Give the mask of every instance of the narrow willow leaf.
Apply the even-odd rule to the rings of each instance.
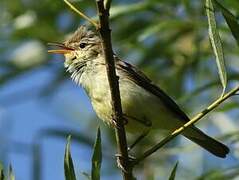
[[[92,158],[92,163],[91,176],[93,180],[100,180],[100,172],[102,159],[102,155],[101,140],[101,135],[100,128],[98,128],[97,133],[96,140],[94,146],[94,150]]]
[[[199,180],[226,180],[237,179],[237,178],[239,174],[239,167],[238,165],[236,166],[231,167],[224,169],[219,170],[217,169],[211,170],[208,172],[207,172],[196,179]]]
[[[10,180],[15,180],[15,178],[11,164],[9,167],[9,171],[8,178]]]
[[[232,33],[232,34],[236,41],[239,47],[239,25],[236,17],[228,10],[223,6],[216,0],[214,0],[215,3],[218,8],[221,12],[227,23]]]
[[[76,180],[76,178],[74,168],[73,162],[71,157],[70,146],[71,136],[68,136],[67,141],[65,152],[64,163],[64,164],[65,180]]]
[[[183,27],[185,24],[185,22],[183,23],[180,21],[176,19],[171,19],[173,20],[166,20],[160,23],[153,23],[152,25],[148,25],[148,27],[145,27],[142,31],[139,37],[138,36],[139,41],[143,41],[144,40],[150,36],[156,35],[154,34],[158,32],[165,30],[163,31],[168,31],[168,29],[176,29],[183,28]]]
[[[239,131],[232,131],[234,132],[229,132],[231,133],[224,134],[217,139],[220,139],[221,140],[230,142],[232,145],[235,141],[236,144],[239,140]]]
[[[4,174],[3,166],[1,162],[0,165],[0,180],[4,180],[5,179]]]
[[[176,175],[177,165],[178,167],[178,163],[177,161],[170,175],[169,180],[174,180]]]
[[[217,29],[215,17],[213,4],[211,0],[206,0],[206,11],[208,19],[209,29],[209,36],[213,49],[214,53],[216,57],[216,61],[220,78],[223,88],[223,94],[224,94],[226,87],[227,81],[227,77],[226,73],[224,55],[221,40]]]
[[[232,110],[236,109],[234,110],[238,109],[239,105],[239,103],[235,101],[231,101],[233,102],[226,103],[222,106],[216,109],[215,111],[222,112],[227,112],[231,110]]]
[[[111,19],[116,18],[122,15],[128,15],[126,14],[130,13],[132,14],[145,9],[149,6],[150,6],[150,3],[148,2],[138,2],[140,3],[135,3],[124,5],[112,6],[110,9],[110,15],[111,13],[110,17]]]

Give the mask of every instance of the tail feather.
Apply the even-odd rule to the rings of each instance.
[[[216,156],[221,158],[225,158],[226,156],[229,152],[230,151],[229,148],[225,145],[216,140],[211,137],[210,137],[197,128],[193,126],[193,127],[189,129],[189,132],[187,129],[183,135],[200,146]]]

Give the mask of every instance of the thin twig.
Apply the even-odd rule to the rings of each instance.
[[[170,141],[177,136],[182,133],[185,129],[189,127],[198,121],[207,114],[211,111],[217,107],[223,102],[230,97],[236,94],[239,90],[239,86],[236,87],[226,94],[218,99],[201,112],[194,117],[188,122],[181,127],[172,132],[172,133],[157,144],[145,152],[142,156],[137,158],[134,161],[133,165],[139,164],[142,161],[146,158],[153,154],[155,152]]]
[[[72,4],[67,0],[64,0],[64,1],[69,7],[83,18],[90,22],[96,29],[98,28],[98,24],[93,20],[89,17],[80,11]]]
[[[102,39],[102,45],[105,58],[107,74],[109,84],[110,88],[111,97],[112,111],[112,120],[115,124],[115,129],[117,145],[118,152],[120,156],[119,160],[119,164],[122,170],[122,173],[124,180],[132,180],[133,178],[132,171],[132,167],[129,160],[127,148],[127,143],[125,130],[124,126],[123,115],[122,111],[120,95],[118,79],[115,69],[115,65],[111,41],[111,31],[109,27],[109,14],[110,2],[112,1],[107,1],[107,8],[105,8],[104,1],[105,0],[96,0],[96,1],[98,12],[100,23],[99,29],[98,29]]]

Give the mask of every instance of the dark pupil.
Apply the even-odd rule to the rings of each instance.
[[[80,46],[80,48],[85,48],[86,44],[87,43],[81,43]]]

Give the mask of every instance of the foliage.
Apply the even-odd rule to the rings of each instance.
[[[227,82],[227,76],[225,67],[225,63],[223,50],[221,41],[218,30],[217,30],[213,4],[211,0],[206,0],[206,10],[208,19],[209,29],[209,35],[213,49],[214,53],[216,57],[216,61],[218,68],[218,70],[223,88],[223,94],[225,90]]]
[[[7,177],[4,173],[4,170],[2,164],[0,164],[0,180],[15,180],[15,177],[11,164],[8,169],[8,172]]]
[[[87,173],[83,172],[82,174],[88,179],[96,180],[100,180],[100,172],[102,160],[102,156],[101,139],[101,135],[100,128],[99,129],[98,127],[97,134],[93,150],[94,150],[92,157],[92,163],[91,172],[91,176]],[[73,161],[71,156],[71,152],[70,147],[71,136],[68,136],[67,141],[65,152],[64,165],[65,176],[65,180],[76,180],[76,178]]]
[[[175,178],[178,165],[178,162],[177,162],[174,167],[170,175],[169,180],[174,180]]]
[[[91,178],[94,180],[100,180],[100,172],[102,160],[102,156],[101,139],[101,135],[100,128],[98,128],[97,133],[96,139],[94,147],[94,150],[92,158],[92,163],[91,174]]]
[[[70,142],[71,138],[72,137],[68,136],[67,141],[65,152],[64,165],[65,176],[65,180],[76,180],[76,177],[73,163],[70,150]]]
[[[155,0],[139,1],[135,0],[130,2],[115,0],[112,5],[111,12],[111,24],[114,50],[122,58],[138,66],[157,84],[180,103],[185,111],[191,114],[205,106],[220,95],[220,79],[217,73],[221,74],[221,83],[226,87],[230,88],[234,82],[238,82],[238,60],[239,52],[237,47],[239,30],[238,20],[239,8],[239,2],[235,0],[221,1],[217,0],[207,0],[209,6],[213,6],[214,11],[202,1],[192,1],[188,0],[178,1]],[[38,80],[26,89],[15,88],[8,94],[0,94],[0,108],[8,111],[12,106],[32,99],[36,99],[48,107],[50,102],[66,85],[69,80],[68,74],[65,73],[61,62],[55,60],[63,57],[51,56],[46,53],[46,42],[62,42],[67,34],[75,30],[79,24],[85,24],[84,20],[80,18],[65,5],[63,1],[42,0],[39,4],[32,0],[27,1],[17,0],[2,0],[0,4],[1,15],[0,20],[0,89],[8,88],[12,85],[27,84],[23,79],[33,76],[37,76],[39,72],[47,71],[51,72],[50,78]],[[234,168],[229,160],[218,168],[217,172],[208,170],[207,174],[199,169],[215,169],[214,165],[206,158],[190,151],[191,145],[178,146],[175,142],[167,148],[163,157],[160,151],[157,157],[150,159],[156,164],[151,168],[144,166],[139,167],[139,176],[146,177],[161,177],[165,179],[169,176],[166,170],[171,169],[172,165],[172,158],[180,156],[186,156],[185,160],[202,167],[196,170],[192,167],[182,163],[177,170],[177,177],[193,179],[197,175],[202,174],[201,179],[219,178],[225,167],[232,170],[237,169],[238,165]],[[238,151],[235,147],[238,141],[238,126],[236,122],[238,115],[238,100],[236,97],[221,107],[214,113],[221,116],[214,121],[204,122],[203,126],[208,127],[208,131],[216,131],[220,134],[225,134],[224,140],[231,145],[231,156],[238,161]],[[89,122],[87,131],[72,133],[68,130],[64,131],[54,129],[38,132],[34,141],[33,156],[37,154],[43,145],[42,141],[51,138],[64,139],[67,134],[75,134],[71,137],[79,142],[77,146],[80,150],[83,145],[91,146],[93,142],[93,132],[99,124],[91,117],[82,117],[81,113],[74,119],[85,119],[79,122],[79,128]],[[113,157],[114,149],[110,148],[114,146],[113,133],[105,129],[101,140],[110,144],[103,144],[104,148],[102,158],[106,165],[101,169],[101,177],[118,177]],[[89,16],[97,18],[94,1],[78,0],[73,3]],[[160,135],[151,134],[136,152],[140,153],[148,146],[148,142],[153,143],[159,140]],[[66,114],[72,114],[73,110],[77,105],[73,101],[70,105],[63,101],[59,103]],[[98,154],[96,162],[91,164],[97,167],[95,172],[99,175],[101,160],[99,151],[94,152]],[[7,138],[8,143],[17,150],[20,146],[14,142]],[[69,163],[66,167],[70,167],[69,138],[66,153]],[[212,34],[208,35],[208,22],[205,16],[208,16],[209,24]],[[226,178],[236,174],[236,170],[232,173],[224,174]],[[98,134],[95,146],[99,147],[100,139]],[[38,159],[43,166],[45,165],[41,154]],[[210,44],[209,37],[214,47],[214,55]],[[1,159],[5,154],[0,151]],[[219,35],[223,46],[220,46]],[[38,85],[38,81],[46,81]],[[214,60],[217,59],[218,69]],[[224,123],[217,123],[220,119]],[[68,172],[73,175],[72,169]],[[66,118],[71,120],[71,115]],[[188,159],[188,154],[193,154]],[[176,171],[176,166],[171,174]]]

